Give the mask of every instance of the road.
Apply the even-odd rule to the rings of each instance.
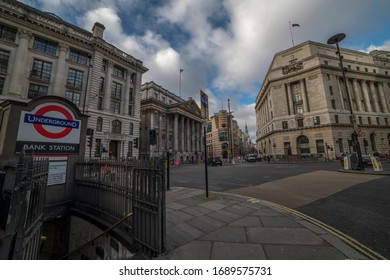
[[[227,165],[208,168],[208,183],[209,191],[226,192],[248,196],[273,202],[299,211],[331,226],[352,237],[390,260],[390,176],[380,175],[356,174],[337,172],[341,165],[335,162],[321,163],[280,164],[258,163],[242,163],[235,165]],[[205,168],[201,165],[191,165],[171,168],[170,185],[201,189],[205,189]],[[383,163],[385,171],[390,169],[390,164]]]

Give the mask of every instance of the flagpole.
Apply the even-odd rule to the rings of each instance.
[[[292,44],[294,48],[294,43],[292,29],[291,22],[289,21],[290,32],[291,34]]]

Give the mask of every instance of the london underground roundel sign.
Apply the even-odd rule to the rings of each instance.
[[[42,153],[78,152],[79,148],[80,139],[81,121],[76,118],[72,110],[63,104],[54,102],[47,102],[39,105],[30,111],[22,111],[21,114],[17,138],[17,149],[22,149]]]

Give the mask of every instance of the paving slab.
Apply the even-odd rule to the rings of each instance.
[[[241,242],[243,243],[248,241],[247,239],[246,232],[244,227],[233,227],[227,226],[222,228],[221,228],[209,234],[202,237],[201,236],[201,240],[217,241],[230,242]]]
[[[294,220],[289,217],[283,216],[277,216],[273,217],[265,216],[264,217],[260,217],[262,223],[264,227],[273,228],[303,228],[303,226],[301,224]]]
[[[325,246],[311,246],[297,245],[285,244],[281,245],[277,244],[264,244],[263,247],[268,259],[273,260],[341,260],[345,259],[345,256],[333,247]]]
[[[210,259],[217,260],[263,260],[267,259],[265,252],[262,245],[259,244],[243,243],[219,242],[214,242],[213,245]]]
[[[253,216],[247,216],[233,222],[228,225],[230,226],[234,226],[251,227],[261,227],[263,226],[261,222],[259,217]]]

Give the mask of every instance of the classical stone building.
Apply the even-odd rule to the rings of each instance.
[[[104,26],[98,22],[93,26],[92,33],[64,21],[53,14],[42,12],[16,1],[1,0],[0,5],[0,102],[7,100],[18,100],[27,101],[41,96],[52,95],[64,97],[76,104],[82,112],[90,116],[87,127],[94,130],[93,143],[91,151],[92,156],[133,157],[138,157],[138,148],[133,148],[135,139],[139,138],[140,114],[140,90],[142,75],[147,71],[142,62],[103,40]]]
[[[155,157],[164,158],[169,151],[170,155],[170,159],[184,163],[197,162],[203,158],[202,149],[202,133],[203,121],[201,117],[199,107],[195,101],[191,98],[186,101],[174,94],[158,85],[153,82],[149,82],[141,85],[141,121],[142,125],[140,129],[140,156],[146,158]]]
[[[353,130],[351,112],[348,101],[346,84],[350,93],[353,113],[356,117],[358,139],[363,153],[369,153],[373,152],[386,153],[390,148],[390,52],[380,51],[374,51],[367,53],[346,49],[341,49],[343,64],[346,69],[346,80],[344,82],[335,46],[308,41],[276,54],[273,59],[257,97],[255,106],[257,130],[256,142],[258,151],[262,154],[277,157],[296,156],[316,156],[332,158],[343,152],[353,151],[352,136]]]

